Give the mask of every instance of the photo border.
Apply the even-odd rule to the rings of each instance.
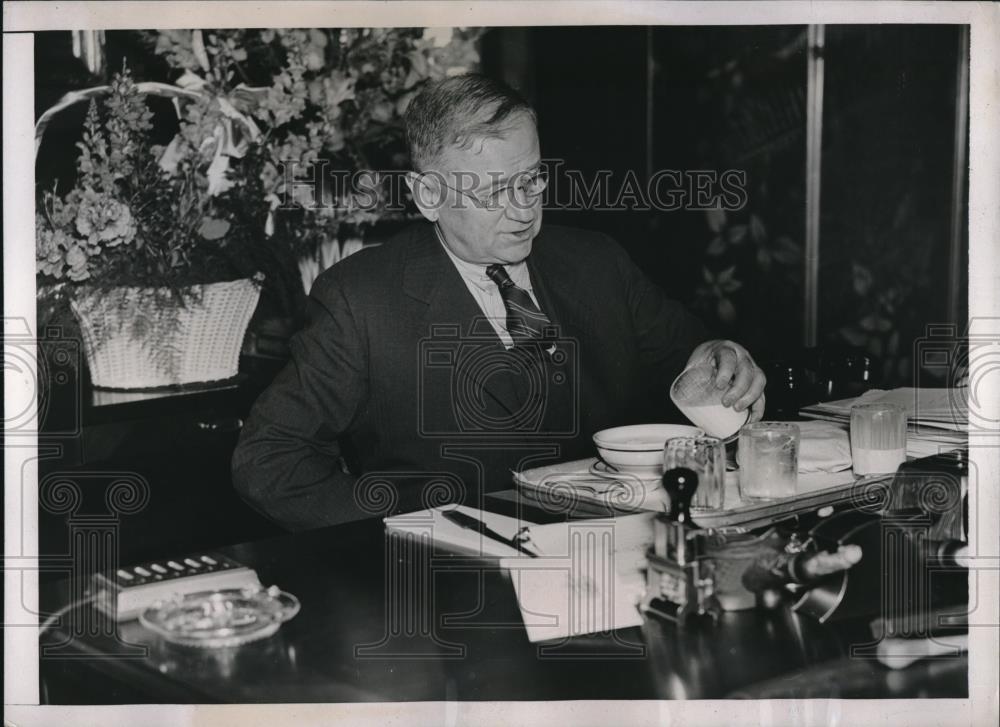
[[[4,4],[4,315],[21,317],[35,325],[33,234],[34,206],[33,181],[33,30],[227,27],[627,25],[724,25],[926,23],[970,24],[969,318],[1000,315],[1000,173],[1000,125],[996,111],[1000,106],[1000,7],[986,3],[846,2],[620,2],[559,1],[553,2],[344,2],[340,3],[194,2],[9,2]],[[143,723],[263,724],[294,717],[296,724],[472,723],[481,724],[551,724],[553,719],[576,724],[744,724],[752,714],[762,723],[827,724],[978,724],[996,716],[998,629],[978,629],[969,644],[969,699],[959,700],[821,700],[661,702],[656,701],[520,702],[444,702],[314,705],[129,706],[99,707],[38,706],[38,643],[35,629],[11,627],[4,635],[5,717],[17,725]],[[37,555],[37,491],[9,485],[38,475],[33,459],[37,440],[26,438],[5,450],[5,558]],[[16,623],[25,618],[25,608],[37,610],[37,591],[14,603],[10,595],[20,593],[20,571],[5,570],[5,623]],[[1000,483],[1000,444],[970,448],[970,456],[985,483]],[[970,491],[971,511],[999,512],[996,487]],[[995,612],[997,601],[996,565],[979,580],[979,594]],[[988,533],[971,534],[981,542],[997,548],[997,521],[988,518]],[[5,376],[5,399],[16,393]],[[27,573],[24,581],[37,587],[37,574]],[[987,399],[1000,408],[1000,389]],[[30,495],[20,502],[22,488]]]

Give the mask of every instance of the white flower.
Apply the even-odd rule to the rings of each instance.
[[[205,87],[207,82],[204,78],[194,73],[190,70],[186,70],[177,80],[175,84],[180,87],[188,90],[199,91]]]
[[[176,135],[164,149],[158,161],[159,167],[166,173],[171,175],[176,174],[178,166],[184,155],[182,145],[183,143],[179,135]]]
[[[448,27],[446,28],[425,28],[421,37],[425,40],[431,41],[435,47],[439,48],[447,46],[451,42],[453,35],[453,28]]]
[[[88,278],[90,274],[87,268],[88,256],[80,247],[73,246],[67,253],[66,258],[66,263],[70,268],[67,272],[67,276],[74,281],[80,281]]]
[[[225,152],[226,138],[225,129],[220,125],[215,127],[216,148],[212,161],[206,171],[206,176],[208,180],[208,195],[216,196],[225,192],[232,188],[236,184],[228,177],[229,163],[230,158]]]

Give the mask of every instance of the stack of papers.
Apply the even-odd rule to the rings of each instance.
[[[967,388],[930,389],[926,388],[899,388],[890,391],[880,390],[871,390],[856,398],[816,404],[802,409],[799,413],[805,417],[849,424],[851,407],[857,404],[880,403],[893,403],[906,409],[908,420],[907,455],[911,457],[922,457],[966,446],[968,441],[968,419]]]
[[[508,569],[529,641],[534,642],[558,640],[589,634],[606,634],[619,629],[641,626],[643,618],[638,605],[645,591],[645,555],[653,540],[653,514],[637,514],[612,518],[564,522],[532,527],[532,540],[545,555],[538,558],[505,558],[500,561],[501,566]]]
[[[464,506],[447,506],[385,518],[387,529],[428,545],[433,544],[447,551],[498,559],[501,567],[508,570],[529,640],[537,642],[612,631],[641,625],[642,617],[638,604],[644,592],[645,554],[653,539],[653,515],[642,514],[540,525]],[[457,509],[479,520],[504,537],[511,537],[527,525],[530,539],[528,544],[537,557],[531,557],[506,545],[454,524],[441,515],[447,509]]]

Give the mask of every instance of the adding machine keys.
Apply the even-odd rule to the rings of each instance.
[[[707,615],[717,621],[722,609],[715,593],[714,561],[704,556],[709,532],[698,527],[692,522],[689,507],[698,484],[697,474],[686,467],[667,470],[663,476],[663,484],[670,501],[670,513],[657,515],[654,521],[654,538],[652,548],[647,551],[647,576],[645,596],[640,605],[643,611],[675,622],[682,627],[691,617]]]

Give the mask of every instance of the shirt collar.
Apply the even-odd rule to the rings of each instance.
[[[497,292],[497,285],[487,276],[486,271],[487,266],[466,261],[455,255],[445,243],[441,231],[435,223],[434,230],[441,245],[456,267],[461,276],[467,281],[488,292]],[[526,263],[522,261],[515,264],[508,264],[504,266],[511,278],[517,286],[527,290],[531,290],[530,279]]]

